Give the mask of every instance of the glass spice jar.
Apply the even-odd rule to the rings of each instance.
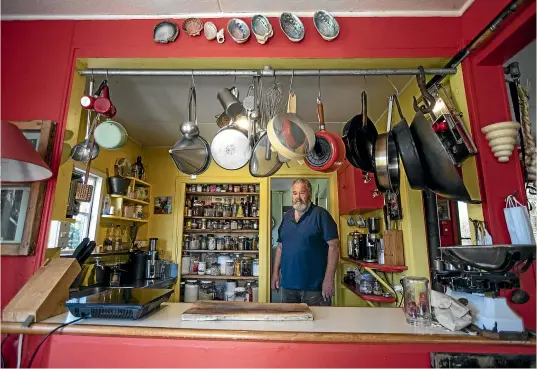
[[[199,291],[198,300],[213,300],[214,296],[214,286],[212,281],[208,281],[204,280],[205,281],[201,281],[201,286],[200,284]]]
[[[217,262],[213,262],[209,270],[209,275],[214,276],[220,276],[220,267],[218,263]]]
[[[234,272],[234,261],[232,260],[229,260],[225,261],[225,275],[228,276],[233,276]]]
[[[207,238],[205,235],[201,235],[200,238],[200,249],[202,250],[206,250],[208,249]]]
[[[220,237],[216,239],[216,249],[219,250],[224,250],[224,239],[221,237]]]
[[[241,186],[239,185],[234,185],[234,191],[235,193],[239,193],[241,190]]]
[[[237,222],[238,221],[235,220],[231,221],[231,230],[235,230],[239,229],[237,227]]]
[[[233,275],[236,276],[241,276],[241,259],[240,254],[236,254],[235,256],[234,263],[234,270]]]
[[[214,234],[208,234],[207,237],[207,248],[212,251],[216,250],[216,239]]]
[[[249,184],[248,187],[248,192],[255,192],[255,185],[253,184]]]
[[[203,189],[201,184],[197,184],[196,188],[196,192],[203,192]]]
[[[235,301],[246,302],[246,289],[243,287],[236,287],[234,292],[235,292],[234,302]]]
[[[197,301],[199,292],[199,288],[198,281],[196,280],[186,280],[185,286],[184,289],[184,302],[193,302]]]
[[[217,185],[214,184],[210,185],[209,192],[216,192],[216,186]]]
[[[231,217],[231,205],[227,204],[224,204],[223,207],[223,217],[225,217],[227,218]]]
[[[200,248],[200,243],[199,239],[196,235],[192,235],[191,237],[190,244],[190,250],[199,250]]]
[[[187,250],[190,249],[190,235],[183,235],[183,249]]]
[[[246,241],[246,237],[244,236],[239,236],[238,239],[237,245],[238,250],[246,250],[245,245]]]
[[[202,218],[201,221],[201,229],[205,230],[206,228],[207,230],[207,220],[204,218]]]
[[[248,186],[246,184],[242,184],[244,185],[241,185],[241,192],[245,193],[248,192]]]

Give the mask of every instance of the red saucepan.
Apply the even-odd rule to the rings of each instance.
[[[317,107],[319,123],[319,132],[315,133],[316,139],[314,148],[306,156],[306,163],[311,169],[322,172],[332,172],[337,170],[344,162],[346,155],[346,150],[345,145],[341,137],[325,130],[324,109],[320,94],[317,100]]]

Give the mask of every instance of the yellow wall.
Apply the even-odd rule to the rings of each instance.
[[[268,278],[270,265],[270,199],[269,178],[256,178],[251,176],[247,166],[237,171],[228,171],[221,168],[213,161],[207,171],[193,180],[188,176],[180,172],[175,166],[166,148],[146,148],[144,152],[144,160],[147,173],[147,181],[152,184],[153,196],[172,196],[173,214],[169,215],[156,215],[152,214],[149,229],[149,237],[159,237],[159,248],[163,250],[164,256],[180,263],[182,231],[185,183],[260,183],[260,203],[261,207],[259,236],[260,240],[260,251],[259,255],[260,263],[259,296],[260,301],[268,301],[270,282]],[[327,174],[316,172],[303,165],[293,162],[288,169],[285,164],[273,178],[294,178],[298,177],[325,178],[330,179],[330,211],[336,220],[338,219],[337,196],[337,178],[335,173]]]

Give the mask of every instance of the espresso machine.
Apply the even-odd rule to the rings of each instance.
[[[377,251],[380,240],[379,236],[380,228],[380,222],[379,218],[369,217],[367,221],[368,229],[368,233],[367,238],[365,244],[365,249],[360,259],[366,262],[376,263],[378,260],[378,255]]]
[[[512,304],[523,304],[528,302],[529,298],[528,294],[519,288],[520,284],[519,275],[527,270],[532,264],[535,259],[536,245],[491,245],[481,246],[468,245],[464,246],[440,247],[444,261],[450,264],[450,268],[435,268],[432,272],[433,288],[467,304],[473,319],[472,323],[482,329],[494,332],[508,331],[513,332],[524,332],[523,320],[508,306],[508,298]],[[500,294],[500,290],[512,290],[507,296]]]

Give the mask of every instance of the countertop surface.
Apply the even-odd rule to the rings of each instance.
[[[96,319],[85,319],[60,329],[59,334],[126,337],[215,340],[306,342],[345,343],[365,343],[384,344],[388,343],[427,344],[488,345],[503,346],[501,345],[535,346],[535,340],[521,341],[502,341],[471,335],[461,332],[452,332],[441,327],[415,327],[406,323],[403,311],[399,308],[331,307],[311,307],[314,317],[312,321],[183,321],[180,315],[193,304],[185,303],[165,303],[155,312],[138,320]],[[27,328],[22,328],[21,323],[2,322],[1,329],[2,333],[15,334],[33,334],[44,335],[61,324],[77,319],[68,312],[31,325]]]
[[[236,330],[289,332],[372,333],[419,334],[436,334],[465,335],[461,332],[452,332],[440,327],[430,327],[424,328],[414,327],[406,323],[404,313],[400,308],[335,307],[310,307],[314,316],[314,321],[181,321],[181,314],[193,304],[187,303],[165,303],[156,311],[149,315],[138,320],[94,319],[85,319],[75,324],[90,325],[143,327],[185,329]],[[75,319],[69,312],[44,321],[43,323],[65,323]]]

